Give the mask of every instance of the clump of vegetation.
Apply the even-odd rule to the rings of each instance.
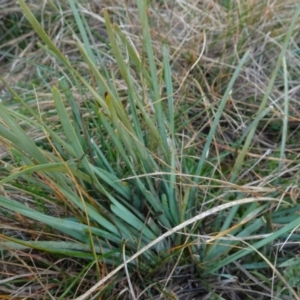
[[[234,1],[168,1],[132,1],[100,6],[96,2],[58,1],[41,7],[18,0],[20,8],[16,9],[21,24],[30,24],[32,33],[22,37],[22,47],[8,48],[12,40],[23,36],[18,23],[10,25],[12,37],[3,39],[6,75],[0,77],[4,93],[0,104],[1,184],[0,206],[1,226],[0,248],[4,267],[0,274],[1,298],[102,299],[249,299],[299,299],[299,260],[295,254],[298,250],[299,203],[298,171],[299,157],[297,150],[299,119],[298,98],[299,54],[298,20],[300,8],[296,1],[288,1],[290,7],[286,11],[287,1],[271,5],[263,2]],[[12,66],[18,67],[14,76]],[[6,14],[4,20],[13,19]]]

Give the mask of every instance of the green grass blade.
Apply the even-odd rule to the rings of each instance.
[[[69,63],[62,53],[61,53],[46,33],[26,4],[24,0],[18,0],[18,2],[24,14],[31,25],[40,38],[42,39],[49,49],[49,50],[53,52],[53,54],[63,62],[68,65],[69,65]]]
[[[47,163],[47,160],[39,148],[35,144],[28,136],[18,123],[11,117],[9,112],[4,105],[0,104],[0,117],[6,125],[10,130],[1,125],[0,130],[1,134],[7,139],[13,142],[19,149],[21,151],[25,150],[30,156],[36,160],[41,163]]]
[[[165,81],[166,85],[167,95],[169,114],[169,128],[170,136],[168,144],[171,153],[169,162],[170,166],[169,171],[170,173],[168,191],[168,198],[170,209],[171,214],[175,224],[179,224],[178,205],[178,201],[176,198],[176,177],[175,173],[176,167],[175,159],[176,151],[175,128],[174,119],[174,104],[171,71],[169,63],[169,59],[168,52],[165,46],[163,49],[163,58]]]
[[[91,48],[91,44],[88,38],[86,30],[87,26],[86,22],[84,22],[84,18],[80,15],[81,12],[78,7],[78,1],[76,0],[69,0],[69,3],[75,19],[78,29],[83,40],[84,46],[90,58],[93,62],[95,65],[96,63],[96,61],[93,52]]]
[[[143,43],[147,56],[150,69],[151,78],[152,82],[152,86],[150,86],[150,92],[155,112],[156,119],[159,129],[160,134],[162,138],[163,145],[166,149],[168,148],[167,144],[167,140],[165,124],[165,117],[162,104],[160,90],[160,85],[158,81],[158,74],[156,66],[155,59],[152,46],[152,42],[150,32],[147,15],[147,5],[146,1],[137,1],[137,4],[142,27],[143,35]],[[167,152],[163,154],[167,157]]]
[[[230,255],[223,259],[218,262],[214,267],[210,268],[209,273],[213,273],[217,271],[219,269],[231,263],[232,262],[237,261],[247,255],[251,254],[254,250],[255,249],[257,250],[266,245],[270,244],[275,240],[279,238],[285,233],[291,232],[295,228],[299,226],[300,222],[300,218],[297,218],[297,219],[291,222],[270,235],[262,240],[251,245],[251,249],[250,246],[243,250],[241,250],[234,254]]]
[[[87,235],[84,230],[88,227],[79,223],[63,219],[57,218],[43,214],[20,203],[11,199],[7,199],[0,196],[0,206],[10,210],[21,214],[22,215],[33,219],[39,221],[65,233],[74,238],[83,242],[87,242]]]
[[[283,164],[283,159],[285,158],[286,146],[288,130],[288,125],[289,105],[288,84],[288,75],[286,61],[285,56],[283,56],[282,61],[283,68],[284,88],[284,114],[282,123],[282,134],[280,150],[280,159],[281,159],[278,164],[278,172],[280,172],[282,168]]]
[[[196,170],[195,175],[194,181],[197,185],[199,182],[199,177],[201,174],[204,164],[206,160],[208,151],[210,146],[217,127],[227,101],[232,91],[233,86],[237,78],[241,71],[242,67],[246,61],[249,54],[248,50],[244,55],[235,69],[235,71],[228,85],[220,103],[209,133],[206,139],[206,142],[199,162]],[[196,191],[194,187],[191,191],[190,199],[191,203],[189,205],[190,207],[193,206],[193,203]]]

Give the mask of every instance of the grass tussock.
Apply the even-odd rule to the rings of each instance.
[[[0,262],[3,268],[0,272],[0,299],[289,299],[299,299],[299,170],[299,53],[299,21],[300,7],[296,1],[158,1],[54,1],[38,4],[34,1],[1,1],[0,24],[3,34],[0,38],[1,89],[0,120],[0,219]]]

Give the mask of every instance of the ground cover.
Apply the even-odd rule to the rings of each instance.
[[[2,1],[0,13],[0,62],[1,66],[0,151],[0,249],[1,253],[0,294],[3,299],[285,299],[299,299],[299,130],[299,6],[297,1],[125,1],[39,1]]]

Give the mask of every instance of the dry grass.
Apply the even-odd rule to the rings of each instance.
[[[206,137],[223,95],[237,64],[245,52],[249,51],[250,55],[236,82],[219,124],[210,150],[216,157],[211,175],[217,174],[224,182],[228,182],[237,157],[241,151],[242,137],[258,110],[271,77],[298,0],[280,1],[223,1],[207,0],[199,1],[159,0],[150,2],[148,13],[157,65],[162,66],[162,45],[167,43],[170,47],[175,104],[177,108],[177,135],[181,137],[184,147],[191,156],[196,155],[195,149],[203,149]],[[271,190],[298,203],[299,133],[300,120],[299,97],[300,40],[298,23],[286,55],[287,74],[277,77],[268,101],[269,112],[260,123],[249,146],[244,164],[235,182],[248,188],[247,194],[251,197],[268,195]],[[59,299],[68,287],[75,297],[85,292],[110,271],[106,265],[99,262],[96,275],[94,265],[87,266],[85,260],[58,257],[42,251],[18,249],[1,254],[0,263],[3,267],[0,273],[0,299]],[[38,104],[40,112],[49,120],[54,128],[59,126],[49,87],[57,82],[58,66],[53,58],[37,45],[38,39],[28,24],[15,1],[4,1],[0,6],[0,32],[8,32],[0,42],[0,60],[1,76],[35,108],[37,104],[36,97],[40,99]],[[236,261],[235,278],[227,279],[217,277],[203,278],[198,274],[194,263],[188,261],[180,265],[166,264],[163,269],[150,271],[148,277],[141,278],[139,272],[130,275],[136,299],[219,299],[255,299],[276,299],[271,286],[265,284],[263,278],[256,277]],[[106,8],[140,55],[143,53],[140,25],[135,1],[82,1],[82,12],[86,17],[95,40],[95,45],[104,55],[106,64],[114,78],[114,82],[121,94],[126,95],[126,85],[119,73],[116,62],[109,48],[102,10]],[[31,1],[29,6],[39,17],[46,31],[75,67],[92,83],[88,68],[81,59],[68,26],[76,31],[72,13],[66,1],[59,1],[63,12],[63,18],[45,1]],[[13,214],[1,209],[1,234],[14,238],[51,241],[57,239],[57,232],[20,215]],[[119,273],[103,286],[103,295],[99,299],[129,299],[128,292],[129,286],[125,274]],[[289,99],[288,134],[285,147],[285,158],[278,155],[282,139],[282,120],[284,116],[285,92]],[[63,207],[49,202],[49,206],[41,208],[53,216],[74,215]],[[0,83],[1,100],[9,106],[19,107],[5,87]],[[30,205],[36,205],[35,201],[19,193],[8,195]],[[29,134],[37,143],[45,138],[44,132],[36,130]],[[4,166],[7,155],[4,146],[0,157]],[[84,103],[81,93],[73,89],[79,103]],[[271,269],[263,275],[269,279],[276,276]],[[288,91],[284,90],[283,76],[288,77]],[[291,246],[295,254],[299,254],[299,246]],[[133,79],[139,81],[139,74],[132,72]],[[89,113],[83,106],[83,115],[88,119]],[[79,286],[75,285],[77,276],[81,278]],[[225,151],[225,158],[220,156]],[[172,279],[167,278],[172,273]]]

